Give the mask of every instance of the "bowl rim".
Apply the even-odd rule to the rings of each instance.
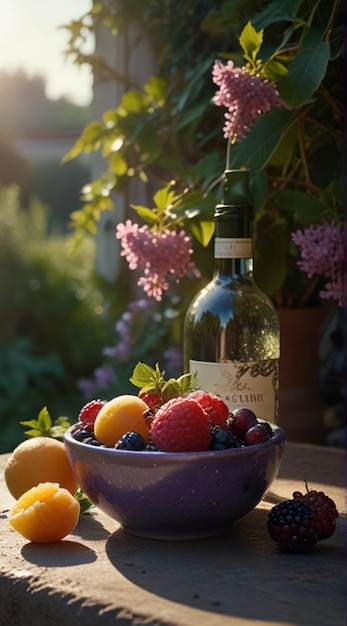
[[[98,455],[100,454],[114,456],[114,455],[126,457],[137,458],[165,458],[172,459],[195,458],[204,455],[208,458],[215,454],[222,455],[232,454],[235,455],[242,455],[249,454],[250,451],[266,449],[285,442],[287,438],[286,434],[283,428],[276,424],[268,422],[272,428],[274,433],[270,439],[264,442],[235,448],[229,448],[222,450],[186,451],[179,452],[151,451],[138,451],[119,449],[109,447],[101,445],[97,446],[89,445],[74,438],[72,434],[77,427],[78,423],[73,424],[65,431],[63,439],[64,443],[78,450],[87,450],[92,454]]]

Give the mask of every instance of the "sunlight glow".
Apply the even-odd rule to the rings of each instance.
[[[30,78],[37,76],[44,78],[46,85],[46,94],[49,99],[67,98],[76,104],[85,105],[90,103],[92,95],[92,76],[89,66],[75,66],[72,60],[65,58],[64,53],[67,48],[69,35],[68,31],[58,27],[68,24],[71,20],[81,18],[91,7],[93,0],[0,0],[0,72],[4,71],[10,75],[22,69]],[[84,50],[90,53],[93,49],[94,41],[88,41]]]

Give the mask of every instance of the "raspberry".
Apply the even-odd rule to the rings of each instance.
[[[139,390],[138,396],[147,404],[150,409],[154,412],[161,406],[168,401],[168,397],[158,391],[151,391]]]
[[[196,399],[208,414],[212,425],[218,425],[222,428],[226,426],[226,421],[228,416],[230,412],[228,407],[221,398],[212,394],[200,390],[189,393],[189,397]]]
[[[328,538],[333,535],[336,527],[336,521],[338,514],[334,501],[322,492],[318,492],[314,490],[309,491],[306,484],[307,493],[303,494],[300,492],[293,492],[293,498],[297,501],[304,502],[314,514],[318,531],[318,539],[320,540]]]
[[[94,428],[94,423],[97,415],[102,407],[106,402],[102,400],[92,400],[83,406],[80,412],[78,417],[78,421],[82,423],[84,426],[88,427],[93,430]]]
[[[150,435],[151,441],[159,450],[170,452],[179,452],[202,451],[208,449],[211,439],[211,427],[209,415],[202,407],[196,399],[185,396],[171,399],[160,408],[158,410],[151,425]]]
[[[269,513],[267,523],[268,530],[271,537],[281,551],[290,552],[304,552],[309,550],[318,542],[318,531],[314,514],[307,505],[303,501],[293,499],[280,502],[280,503],[273,507]]]

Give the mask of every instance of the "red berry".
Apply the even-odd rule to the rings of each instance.
[[[294,499],[281,502],[273,507],[269,513],[267,523],[268,530],[271,537],[281,551],[290,552],[303,552],[312,548],[318,541],[318,533],[315,520],[314,515],[307,505],[303,502]]]
[[[168,397],[158,391],[146,391],[142,389],[139,391],[138,396],[140,398],[144,401],[153,412],[157,411],[158,408],[168,401]]]
[[[226,422],[227,418],[230,413],[229,409],[222,399],[215,395],[200,390],[189,393],[189,397],[196,399],[208,414],[210,417],[211,424],[220,426],[222,428],[226,428]]]
[[[92,430],[94,429],[94,423],[97,415],[102,407],[106,401],[100,400],[92,400],[83,406],[80,412],[78,417],[78,421]]]
[[[258,422],[257,418],[254,412],[250,409],[246,407],[241,407],[232,412],[231,417],[228,421],[228,427],[233,433],[239,437],[243,438],[248,430],[252,427],[256,425]]]
[[[293,492],[293,498],[297,501],[304,502],[314,514],[318,531],[318,539],[320,540],[328,538],[334,533],[336,526],[336,521],[338,514],[334,501],[322,492],[318,492],[314,490],[308,490],[306,494],[302,494],[301,492]]]
[[[196,400],[188,396],[184,397],[173,398],[158,409],[151,425],[150,436],[151,442],[160,450],[168,452],[179,452],[202,451],[208,449],[212,435],[209,415]]]
[[[251,427],[246,433],[244,437],[244,441],[246,445],[253,445],[266,442],[270,439],[270,437],[266,429],[260,424],[256,424],[256,425]]]

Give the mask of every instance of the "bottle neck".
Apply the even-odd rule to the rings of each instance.
[[[252,210],[250,206],[233,206],[217,205],[215,213],[215,239],[214,262],[214,276],[239,276],[246,275],[252,278],[253,266],[252,237],[253,233],[252,220]]]
[[[243,277],[253,278],[253,259],[214,259],[214,269],[213,278],[216,279],[217,278],[222,279],[233,277]]]

